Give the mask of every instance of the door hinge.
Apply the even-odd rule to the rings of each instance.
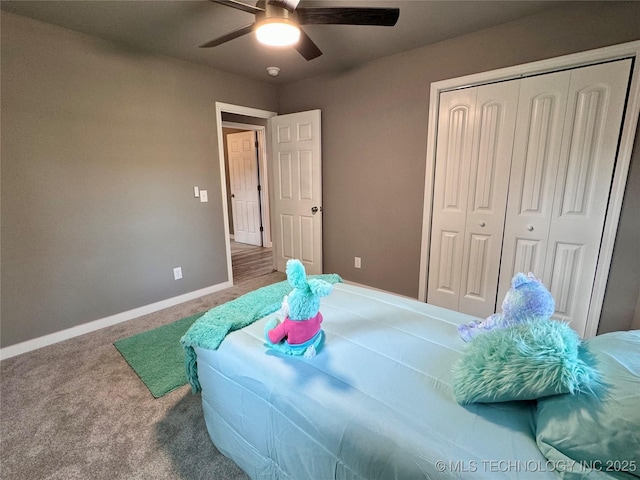
[[[264,231],[264,227],[262,226],[260,226],[260,232],[263,232]]]
[[[258,185],[257,188],[260,193],[261,191],[261,185]]]
[[[255,141],[255,147],[258,148],[259,146],[259,145],[258,141]]]

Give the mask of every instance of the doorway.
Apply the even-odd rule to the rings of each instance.
[[[264,141],[259,142],[257,132],[252,129],[244,129],[242,124],[233,124],[223,121],[223,131],[225,147],[225,155],[226,181],[228,206],[230,237],[237,242],[261,247],[269,245],[268,231],[265,227],[270,224],[267,206],[262,197],[262,184],[265,184],[264,195],[268,193],[265,170],[260,168],[260,158],[265,155]]]
[[[283,271],[285,263],[278,259],[300,258],[309,274],[322,274],[322,207],[321,202],[322,186],[320,109],[278,116],[264,125],[264,147],[261,166],[263,185],[261,196],[266,211],[273,204],[273,222],[266,221],[265,226],[276,225],[272,256],[273,269]],[[223,120],[228,115],[239,115],[247,118],[268,120],[278,115],[272,112],[216,102],[216,114],[221,177],[226,179],[228,174],[224,159]],[[229,189],[224,181],[222,185],[225,238],[227,249],[227,265],[229,282],[233,284],[234,276],[229,221]],[[303,211],[290,211],[289,206],[301,207]],[[268,162],[266,152],[273,152],[274,158]],[[272,164],[272,168],[267,168],[267,163]],[[266,189],[270,189],[274,193],[269,194]],[[265,236],[272,235],[269,230]]]
[[[228,277],[231,284],[273,271],[275,267],[271,238],[269,202],[269,172],[267,166],[267,155],[269,138],[267,122],[270,117],[277,116],[275,112],[216,102],[216,109],[217,131],[221,177],[225,179],[223,186],[223,206]],[[258,152],[261,214],[262,224],[262,246],[257,246],[236,242],[233,236],[230,181],[229,167],[225,161],[226,157],[225,138],[226,134],[225,130],[229,132],[250,131],[255,132],[258,144]]]

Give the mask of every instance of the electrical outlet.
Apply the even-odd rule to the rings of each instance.
[[[181,267],[176,267],[173,269],[174,279],[174,280],[178,280],[183,278],[182,271]]]
[[[354,257],[354,264],[355,268],[360,269],[361,267],[361,258],[359,257]]]

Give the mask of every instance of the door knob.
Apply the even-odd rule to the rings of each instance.
[[[487,224],[483,221],[479,223],[480,227],[485,227],[486,225]]]
[[[315,206],[311,208],[311,212],[315,215],[318,211],[322,211],[322,208],[320,207]]]
[[[533,231],[534,229],[533,225],[528,225],[527,228],[528,231]]]

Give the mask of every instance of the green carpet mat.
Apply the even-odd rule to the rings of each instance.
[[[180,343],[181,338],[195,321],[204,314],[204,312],[190,316],[169,324],[114,342],[116,348],[147,387],[155,398],[159,398],[181,386],[187,383],[184,360],[184,351]]]

